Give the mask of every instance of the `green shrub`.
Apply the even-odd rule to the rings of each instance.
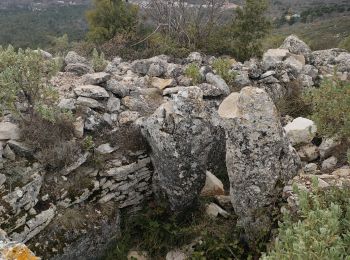
[[[350,51],[350,36],[347,37],[341,41],[338,47],[343,49],[347,49],[345,50]]]
[[[64,35],[57,37],[52,37],[50,38],[51,44],[51,48],[50,46],[49,51],[57,55],[65,56],[67,53],[70,47],[69,39],[67,34],[64,34]]]
[[[347,154],[347,161],[350,166],[350,149],[348,149]]]
[[[104,54],[102,51],[100,55],[96,49],[97,48],[94,48],[92,54],[92,60],[93,70],[94,68],[95,72],[100,72],[102,71],[106,68],[107,64],[107,60],[106,62]]]
[[[27,112],[30,114],[46,112],[45,108],[49,109],[57,101],[58,97],[57,92],[49,84],[49,80],[57,71],[57,63],[53,60],[46,61],[40,54],[28,49],[24,51],[20,49],[16,52],[10,45],[6,50],[0,48],[0,85],[1,89],[0,96],[0,104],[6,109],[10,110],[19,117],[23,117],[24,113],[18,108],[17,104],[20,103],[27,105]]]
[[[232,65],[229,59],[226,59],[220,58],[216,60],[215,60],[212,66],[216,73],[217,74],[221,76],[226,82],[228,85],[232,85],[235,78],[235,75],[233,71],[231,71],[231,65]]]
[[[202,76],[200,72],[200,69],[198,65],[194,63],[193,63],[189,65],[188,66],[185,70],[185,74],[187,77],[192,79],[192,83],[195,85],[196,85],[202,82]]]
[[[92,9],[88,11],[86,15],[89,26],[88,38],[92,41],[98,43],[104,43],[102,42],[112,39],[116,35],[120,33],[135,31],[138,20],[138,9],[136,5],[129,4],[122,0],[94,0]]]
[[[305,97],[306,101],[311,104],[312,114],[312,119],[316,122],[319,133],[325,136],[337,136],[345,138],[350,138],[350,81],[342,81],[334,77],[323,81],[320,88],[310,91]]]
[[[337,188],[326,191],[319,191],[315,187],[313,192],[308,192],[295,189],[299,197],[300,211],[296,217],[289,214],[285,213],[279,228],[279,233],[271,251],[262,257],[263,260],[274,259],[278,260],[283,259],[303,259],[307,260],[320,259],[350,259],[350,190],[348,186],[342,189]],[[314,187],[318,185],[314,182]]]

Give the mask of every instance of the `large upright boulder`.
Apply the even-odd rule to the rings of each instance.
[[[211,149],[213,140],[212,131],[209,115],[206,111],[203,99],[203,94],[199,87],[190,87],[181,91],[170,101],[160,106],[154,114],[141,122],[142,132],[152,149],[151,156],[155,170],[155,175],[154,180],[156,184],[156,193],[165,198],[169,203],[171,210],[179,212],[190,206],[195,202],[204,186],[206,178],[206,171],[208,155]]]
[[[297,173],[300,167],[300,160],[296,152],[289,143],[279,120],[278,114],[274,104],[267,93],[262,89],[251,87],[245,87],[238,93],[233,93],[223,101],[219,109],[219,114],[223,120],[223,124],[226,132],[226,161],[230,182],[230,194],[232,203],[235,211],[239,218],[239,222],[245,230],[249,242],[253,243],[266,234],[270,229],[272,222],[272,208],[287,181],[294,177]]]
[[[290,53],[298,55],[302,55],[305,57],[306,61],[310,61],[311,57],[311,50],[309,46],[295,35],[290,35],[285,39],[283,43],[279,48],[289,50]]]

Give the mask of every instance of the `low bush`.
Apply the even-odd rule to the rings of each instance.
[[[338,47],[344,49],[348,51],[350,51],[350,36],[349,36],[345,38],[340,42]]]
[[[185,74],[187,77],[192,79],[192,83],[195,85],[196,85],[202,82],[202,76],[200,72],[200,69],[198,65],[194,63],[193,63],[189,65],[188,66],[185,70]]]
[[[312,90],[305,95],[305,101],[311,104],[312,119],[316,122],[318,128],[318,132],[325,136],[338,136],[341,138],[350,138],[350,81],[342,81],[334,76],[333,78],[329,78],[324,80],[321,85],[320,88]]]
[[[105,60],[105,56],[103,52],[102,52],[99,54],[95,47],[92,53],[92,62],[93,68],[95,72],[100,72],[104,70],[105,69],[107,65],[107,61]]]
[[[284,259],[303,259],[307,260],[320,259],[349,259],[350,251],[350,190],[348,186],[341,189],[337,188],[325,191],[321,191],[316,188],[318,184],[315,180],[313,192],[308,192],[294,188],[299,197],[299,205],[300,211],[297,216],[293,216],[288,212],[284,214],[283,220],[280,224],[278,236],[270,252],[262,257],[263,260]]]
[[[212,66],[216,73],[222,77],[226,82],[228,85],[232,85],[235,78],[235,74],[231,69],[232,64],[230,60],[228,59],[218,58],[220,59],[215,60]]]

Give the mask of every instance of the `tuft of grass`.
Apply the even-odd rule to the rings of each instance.
[[[195,85],[196,85],[202,82],[202,75],[200,73],[200,69],[198,65],[194,63],[193,63],[189,65],[188,66],[185,70],[185,74],[187,77],[192,79],[192,83]]]

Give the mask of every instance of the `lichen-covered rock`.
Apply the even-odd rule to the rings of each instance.
[[[0,122],[0,141],[3,140],[8,140],[13,139],[15,140],[20,138],[20,131],[19,127],[15,124],[8,122]]]
[[[40,260],[40,258],[35,256],[35,254],[25,245],[21,243],[5,241],[0,241],[0,259],[3,260]]]
[[[232,93],[223,103],[219,109],[219,114],[222,118],[226,133],[226,161],[230,182],[231,189],[230,191],[231,199],[235,212],[239,218],[239,222],[245,229],[248,240],[253,243],[266,234],[265,232],[271,228],[271,210],[278,196],[282,191],[284,184],[296,175],[300,167],[300,161],[296,152],[289,143],[281,125],[276,108],[268,95],[264,90],[252,87],[247,87],[242,89],[240,93]]]
[[[218,75],[216,75],[212,73],[208,73],[207,75],[206,73],[206,81],[211,84],[213,85],[221,91],[226,96],[230,94],[230,89],[225,81]]]
[[[206,170],[208,155],[212,145],[212,129],[209,116],[205,109],[202,91],[197,87],[191,87],[182,91],[181,90],[174,100],[160,106],[154,114],[141,122],[142,132],[152,149],[151,157],[155,170],[155,179],[159,193],[163,195],[169,203],[171,209],[175,211],[180,211],[192,205],[199,195],[205,183],[206,175]]]
[[[93,85],[81,85],[83,86],[79,86],[74,89],[74,92],[79,96],[90,98],[98,99],[103,98],[108,98],[109,96],[109,95],[105,89],[101,87]]]
[[[306,59],[306,60],[310,60],[311,51],[310,47],[296,36],[294,35],[290,35],[285,39],[283,43],[280,47],[281,49],[285,49],[289,50],[290,53],[299,55],[303,55]]]
[[[292,123],[287,124],[284,128],[290,140],[293,145],[306,144],[310,143],[315,136],[316,136],[317,128],[315,123],[311,120],[305,118],[299,117],[295,119],[291,122]]]

